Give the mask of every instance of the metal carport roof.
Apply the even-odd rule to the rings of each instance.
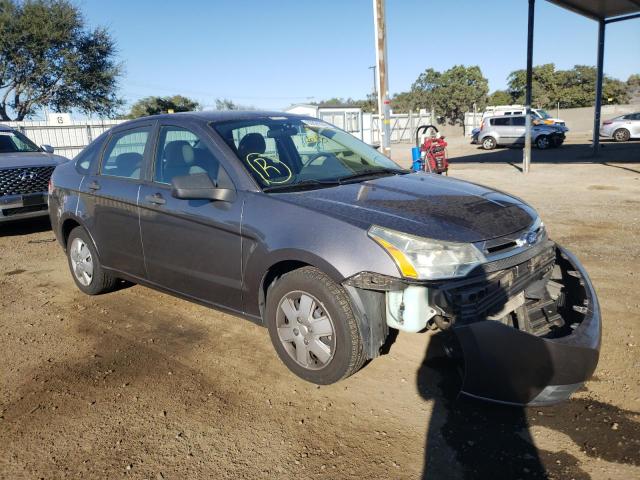
[[[595,98],[595,109],[593,135],[593,154],[597,155],[599,148],[599,132],[601,111],[605,34],[605,28],[607,24],[631,19],[640,18],[640,0],[547,0],[548,2],[592,19],[598,22],[597,63],[597,72]],[[528,0],[527,56],[526,81],[526,122],[525,145],[523,156],[523,172],[528,172],[531,159],[531,110],[533,55],[533,35],[535,11],[535,0]]]
[[[570,10],[595,20],[608,20],[620,16],[632,14],[640,11],[640,0],[548,0],[549,2]]]

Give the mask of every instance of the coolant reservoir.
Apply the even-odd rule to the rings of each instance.
[[[420,286],[410,286],[403,290],[386,292],[386,322],[389,327],[409,332],[417,332],[423,330],[426,326],[428,320],[437,313],[428,303],[428,288]]]

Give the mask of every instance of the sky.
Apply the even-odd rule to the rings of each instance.
[[[121,94],[129,105],[143,96],[182,94],[198,100],[204,107],[213,107],[216,98],[228,98],[239,104],[270,109],[282,109],[293,103],[303,103],[335,97],[363,98],[373,90],[373,72],[369,67],[375,64],[372,0],[130,0],[76,0],[89,25],[107,27],[116,41],[124,72],[121,82]],[[389,86],[392,93],[408,90],[419,74],[427,68],[444,70],[456,64],[479,65],[492,91],[505,88],[510,71],[526,67],[527,0],[386,0]],[[537,0],[533,64],[555,63],[557,68],[567,69],[576,64],[596,65],[597,23],[541,0]],[[633,73],[640,73],[640,19],[607,25],[604,73],[624,81]]]

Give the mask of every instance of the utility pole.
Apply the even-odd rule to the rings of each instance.
[[[376,72],[377,66],[375,65],[371,66],[368,68],[373,71],[373,94],[376,98],[377,96],[377,85],[376,87],[377,81],[377,77]]]
[[[376,48],[377,80],[378,104],[379,122],[380,126],[382,149],[383,154],[389,157],[391,153],[390,144],[390,107],[387,72],[387,51],[386,32],[385,9],[385,0],[373,0],[374,18],[374,25]]]

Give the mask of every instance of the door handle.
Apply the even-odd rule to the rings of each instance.
[[[156,194],[150,195],[145,196],[145,200],[150,203],[158,205],[162,205],[166,203],[166,201],[162,196],[161,194],[157,193]]]
[[[89,189],[93,191],[99,190],[100,189],[100,185],[94,180],[88,186]]]

